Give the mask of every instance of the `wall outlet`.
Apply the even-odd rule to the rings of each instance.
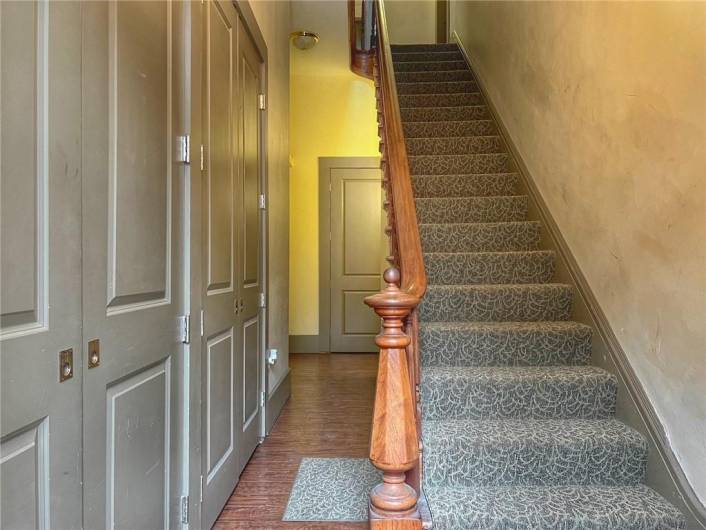
[[[266,359],[269,366],[273,366],[277,363],[278,357],[278,350],[276,349],[269,349],[267,355]]]

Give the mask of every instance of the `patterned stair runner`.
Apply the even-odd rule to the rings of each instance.
[[[591,327],[571,321],[572,286],[554,282],[555,254],[540,248],[540,222],[528,220],[528,197],[517,193],[519,177],[471,71],[456,44],[393,46],[393,58],[429,286],[420,310],[420,340],[423,368],[421,389],[423,414],[424,486],[436,530],[493,529],[683,529],[685,522],[678,510],[642,483],[647,464],[647,444],[642,435],[614,418],[618,379],[603,369],[591,365]]]

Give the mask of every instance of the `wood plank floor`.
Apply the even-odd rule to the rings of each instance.
[[[298,523],[281,521],[301,458],[306,456],[325,457],[367,457],[377,368],[377,354],[291,354],[290,359],[292,387],[292,397],[284,409],[270,435],[256,451],[242,474],[238,485],[219,517],[214,528],[218,530],[249,529],[353,530],[367,528],[367,523]]]

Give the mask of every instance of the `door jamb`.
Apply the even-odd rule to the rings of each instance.
[[[319,350],[323,352],[330,352],[330,318],[331,314],[330,289],[331,261],[330,257],[331,245],[330,217],[331,213],[331,186],[330,173],[332,169],[347,168],[378,168],[380,164],[380,158],[367,156],[350,156],[346,157],[319,157],[319,210],[318,214],[319,222],[319,333],[318,338]]]

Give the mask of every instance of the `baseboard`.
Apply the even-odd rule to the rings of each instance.
[[[480,75],[457,33],[452,31],[452,41],[458,44],[464,57],[473,70],[479,89],[484,97],[515,163],[518,172],[533,205],[531,211],[543,224],[543,238],[558,255],[557,272],[575,286],[577,297],[576,319],[591,325],[596,332],[594,339],[594,361],[617,375],[620,382],[618,417],[645,435],[650,446],[650,456],[646,483],[679,508],[686,517],[688,529],[706,529],[706,508],[702,505],[688,481],[672,450],[663,427],[656,413],[596,298],[586,278],[571,251],[525,163],[487,90],[487,85]]]
[[[267,402],[265,424],[267,434],[269,435],[277,419],[291,396],[291,372],[289,369],[286,375],[270,393]]]
[[[319,335],[289,335],[289,351],[292,353],[319,353],[321,352]]]

